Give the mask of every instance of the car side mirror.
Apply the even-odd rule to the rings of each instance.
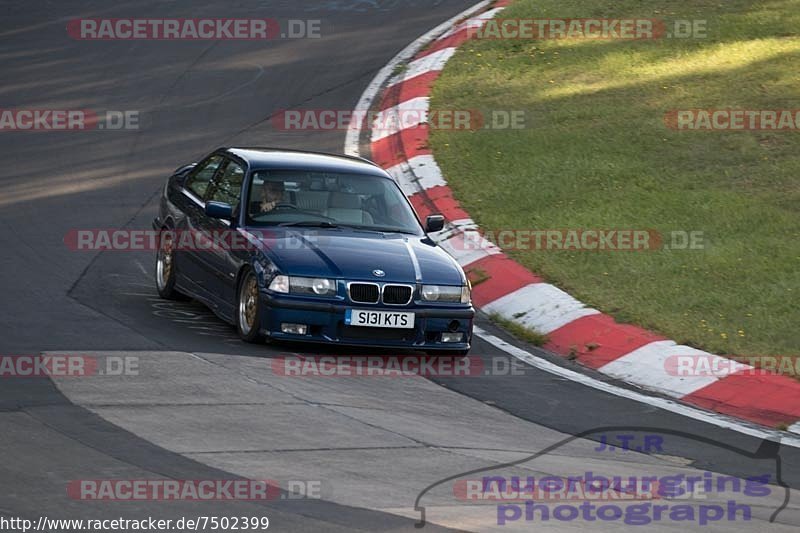
[[[233,217],[233,210],[232,206],[226,203],[213,201],[206,202],[205,211],[206,216],[211,218],[231,221]]]
[[[429,233],[441,231],[444,228],[445,220],[444,216],[440,215],[429,215],[426,220],[426,232]]]

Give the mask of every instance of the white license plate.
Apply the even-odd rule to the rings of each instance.
[[[345,324],[352,326],[387,328],[414,329],[415,315],[413,312],[402,312],[380,311],[367,310],[347,309],[345,315]]]

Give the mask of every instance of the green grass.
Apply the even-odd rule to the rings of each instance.
[[[484,229],[617,228],[704,231],[706,246],[703,250],[627,252],[510,251],[511,256],[581,300],[625,322],[638,324],[684,343],[719,353],[746,355],[800,355],[800,132],[690,132],[667,129],[663,117],[668,110],[689,108],[800,109],[800,0],[695,0],[674,1],[519,0],[502,17],[545,18],[627,17],[707,19],[707,39],[664,39],[655,41],[523,40],[471,41],[457,52],[434,87],[432,109],[525,109],[528,117],[526,130],[433,131],[431,144],[456,197]]]
[[[533,329],[524,326],[511,320],[505,318],[498,313],[493,313],[488,316],[489,320],[507,330],[510,334],[518,339],[536,346],[544,346],[549,340],[547,336]]]

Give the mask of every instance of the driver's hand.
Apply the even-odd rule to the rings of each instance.
[[[268,212],[273,210],[276,206],[278,202],[274,201],[270,202],[266,201],[262,201],[260,205],[261,212]]]

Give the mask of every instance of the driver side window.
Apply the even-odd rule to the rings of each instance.
[[[185,188],[195,194],[199,199],[203,200],[210,182],[223,160],[223,157],[219,155],[214,155],[199,164],[186,181]]]

